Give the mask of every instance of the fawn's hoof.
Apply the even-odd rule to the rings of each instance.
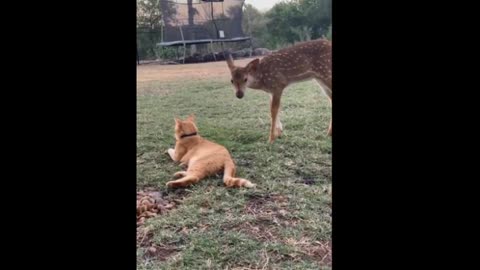
[[[276,128],[275,131],[275,135],[274,133],[275,137],[276,138],[281,137],[282,133],[282,129],[280,128]]]

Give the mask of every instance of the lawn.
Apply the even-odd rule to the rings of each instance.
[[[262,91],[248,89],[244,98],[240,100],[235,97],[228,78],[225,74],[191,79],[186,72],[183,79],[138,81],[137,86],[137,190],[149,189],[159,191],[165,199],[176,202],[176,207],[166,213],[146,220],[145,225],[149,233],[143,236],[137,247],[137,269],[331,269],[331,140],[326,134],[331,114],[330,104],[316,83],[312,81],[292,85],[284,92],[280,114],[284,129],[283,135],[272,144],[268,143],[270,121],[269,110],[269,95]],[[164,151],[174,146],[174,117],[184,118],[192,113],[196,115],[200,135],[225,146],[230,152],[237,165],[237,176],[248,179],[257,185],[254,189],[233,189],[224,187],[221,176],[214,176],[186,189],[169,190],[164,186],[180,168]],[[157,247],[157,252],[153,255],[146,251],[151,244]]]

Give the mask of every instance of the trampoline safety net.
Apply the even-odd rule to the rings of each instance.
[[[244,0],[158,0],[156,9],[160,14],[150,28],[149,22],[137,28],[137,60],[162,59],[166,60],[175,58],[177,62],[186,63],[221,60],[224,56],[223,51],[228,50],[249,47],[250,57],[252,52],[251,43],[240,43],[244,41],[251,41],[249,37],[245,35],[242,29],[242,23]]]
[[[241,27],[242,23],[242,11],[244,0],[222,0],[224,1],[214,0],[207,1],[201,0],[160,0],[163,21],[162,34],[160,45],[168,46],[169,44],[182,43],[185,41],[191,41],[188,43],[193,43],[197,41],[216,39],[225,39],[225,40],[245,37]]]

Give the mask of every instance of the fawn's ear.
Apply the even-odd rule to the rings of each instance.
[[[260,60],[258,58],[254,60],[249,63],[246,67],[247,70],[250,71],[254,72],[256,71]]]
[[[195,118],[196,119],[194,114],[192,112],[192,114],[188,116],[187,120],[189,120],[193,122],[195,122]]]
[[[231,52],[227,52],[227,54],[226,58],[227,64],[230,70],[233,70],[235,66],[234,65],[233,59],[230,53]]]

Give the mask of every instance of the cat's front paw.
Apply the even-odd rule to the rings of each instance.
[[[167,150],[167,152],[172,159],[173,161],[174,159],[175,150],[171,148]]]

